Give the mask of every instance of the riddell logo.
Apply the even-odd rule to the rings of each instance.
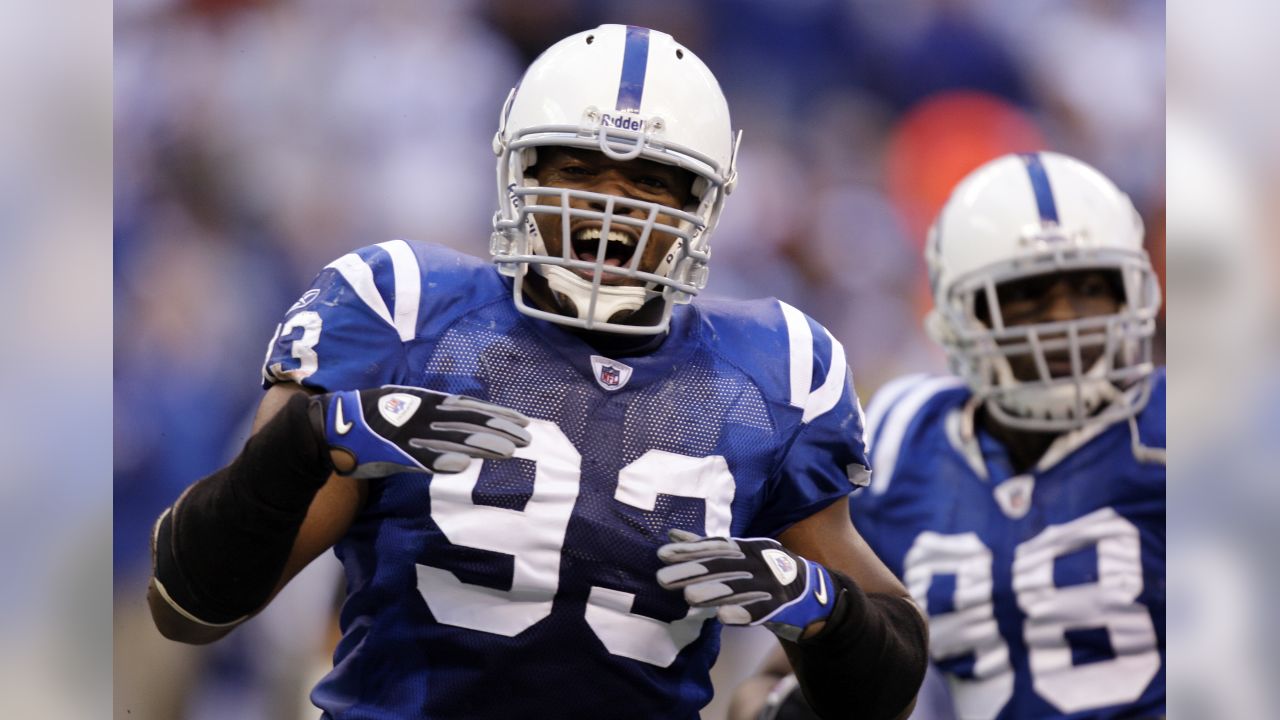
[[[628,115],[616,115],[602,114],[600,123],[602,127],[610,127],[633,131],[642,131],[645,126],[644,120],[640,118]]]

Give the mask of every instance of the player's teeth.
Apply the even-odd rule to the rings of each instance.
[[[615,242],[630,247],[636,244],[635,239],[623,232],[611,230],[608,237],[609,242]],[[591,228],[578,231],[574,236],[575,240],[580,241],[586,241],[599,240],[601,236],[601,232],[599,228]]]

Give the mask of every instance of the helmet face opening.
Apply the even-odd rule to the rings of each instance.
[[[575,189],[533,186],[512,189],[513,203],[518,210],[512,221],[498,221],[498,226],[512,232],[495,234],[495,240],[511,243],[493,249],[499,267],[515,278],[515,299],[522,312],[555,322],[582,328],[633,334],[660,333],[669,321],[671,302],[653,325],[622,322],[648,302],[659,298],[686,303],[705,283],[708,253],[699,237],[707,227],[699,215],[646,201]],[[529,267],[545,280],[563,312],[550,312],[528,304],[524,285]],[[559,253],[550,253],[538,227],[538,218],[550,218],[559,228]],[[668,238],[669,246],[655,267],[643,267],[643,262],[660,235]],[[611,245],[630,244],[629,258],[621,259]],[[585,222],[592,226],[592,231],[575,233],[572,228]],[[593,252],[577,252],[587,235],[586,244],[594,243]],[[674,219],[678,223],[660,222],[660,218]]]
[[[709,240],[734,179],[735,140],[730,129],[727,106],[710,70],[669,36],[640,27],[605,26],[559,41],[534,62],[508,100],[495,141],[499,202],[490,249],[501,272],[513,278],[513,300],[521,313],[568,326],[622,334],[658,334],[667,330],[674,304],[687,303],[705,286],[710,255]],[[693,200],[684,208],[675,208],[642,199],[575,188],[540,186],[532,173],[540,149],[552,147],[594,151],[616,162],[643,160],[674,166],[693,175]],[[559,248],[550,248],[538,227],[558,227]],[[554,302],[537,301],[536,286],[545,284]],[[653,248],[657,242],[670,244],[655,263]],[[644,306],[661,305],[660,312],[637,313]],[[579,229],[585,222],[599,231],[584,235]],[[594,240],[598,247],[575,252]]]
[[[1051,275],[1107,269],[1121,286],[1120,304],[1114,313],[1042,322],[1007,324],[999,286],[1044,275],[1034,263],[1025,261],[1002,268],[988,268],[956,282],[950,300],[938,309],[952,333],[944,343],[956,371],[967,379],[976,393],[990,400],[987,407],[1004,425],[1034,431],[1068,431],[1092,422],[1122,419],[1136,413],[1146,401],[1143,381],[1154,371],[1153,341],[1160,300],[1157,280],[1145,257],[1124,257],[1105,253],[1063,264],[1046,257],[1044,263],[1062,268]],[[1139,391],[1123,403],[1119,400],[1133,387]]]
[[[953,370],[965,379],[996,420],[1015,429],[1042,432],[1063,432],[1132,417],[1144,407],[1149,395],[1149,377],[1154,370],[1153,341],[1161,298],[1158,282],[1141,243],[1141,224],[1127,197],[1091,167],[1061,155],[1041,153],[1029,184],[1027,162],[1016,156],[1004,157],[978,169],[959,185],[932,230],[926,254],[936,303],[927,327],[947,352]],[[1043,288],[1087,275],[1101,279],[1108,291],[1106,300],[1091,303],[1096,312],[1009,312],[1022,299],[1011,289]],[[1044,197],[1057,201],[1051,223],[1044,219]]]

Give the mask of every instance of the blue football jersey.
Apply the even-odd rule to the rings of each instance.
[[[668,336],[656,350],[639,356],[608,358],[567,329],[517,313],[510,283],[490,264],[443,248],[397,240],[361,249],[327,265],[280,325],[264,365],[264,383],[291,381],[326,390],[406,384],[481,398],[530,415],[533,441],[509,460],[473,462],[464,473],[433,476],[402,474],[370,481],[367,503],[335,550],[346,569],[347,589],[334,668],[311,695],[327,718],[693,718],[710,697],[709,669],[718,650],[719,626],[711,611],[689,609],[681,594],[658,587],[656,550],[672,527],[709,535],[773,536],[844,496],[868,478],[860,412],[840,344],[820,325],[780,301],[704,302],[677,307]]]
[[[1060,436],[1033,470],[1015,474],[1003,445],[980,428],[967,431],[966,407],[972,395],[960,379],[912,376],[887,384],[868,405],[870,455],[877,469],[868,488],[850,498],[853,523],[929,614],[931,660],[948,679],[957,717],[966,720],[1029,718],[1146,718],[1165,714],[1165,371],[1157,370],[1149,403],[1134,420],[1087,428]]]

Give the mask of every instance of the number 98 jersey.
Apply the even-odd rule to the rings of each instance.
[[[948,680],[956,715],[961,720],[1151,717],[1165,714],[1165,370],[1156,371],[1150,402],[1134,421],[1089,427],[1059,437],[1032,471],[1016,475],[1001,444],[979,427],[971,436],[962,431],[971,394],[961,379],[912,376],[887,384],[873,399],[867,411],[871,457],[878,470],[868,489],[850,498],[853,523],[885,563],[902,579],[929,617],[931,660]]]
[[[507,461],[473,461],[468,470],[453,475],[400,474],[369,482],[368,501],[335,551],[345,566],[347,589],[334,668],[311,694],[327,718],[693,718],[710,697],[708,671],[718,649],[719,626],[711,611],[691,610],[680,594],[658,587],[656,550],[672,527],[707,535],[772,536],[846,495],[870,474],[862,440],[862,420],[839,343],[805,315],[775,300],[678,306],[669,334],[657,349],[643,355],[608,357],[562,327],[520,315],[512,304],[510,283],[492,265],[442,248],[394,240],[348,254],[326,267],[286,317],[273,339],[264,368],[264,383],[290,381],[326,391],[395,383],[465,394],[519,410],[531,417],[532,442]]]

